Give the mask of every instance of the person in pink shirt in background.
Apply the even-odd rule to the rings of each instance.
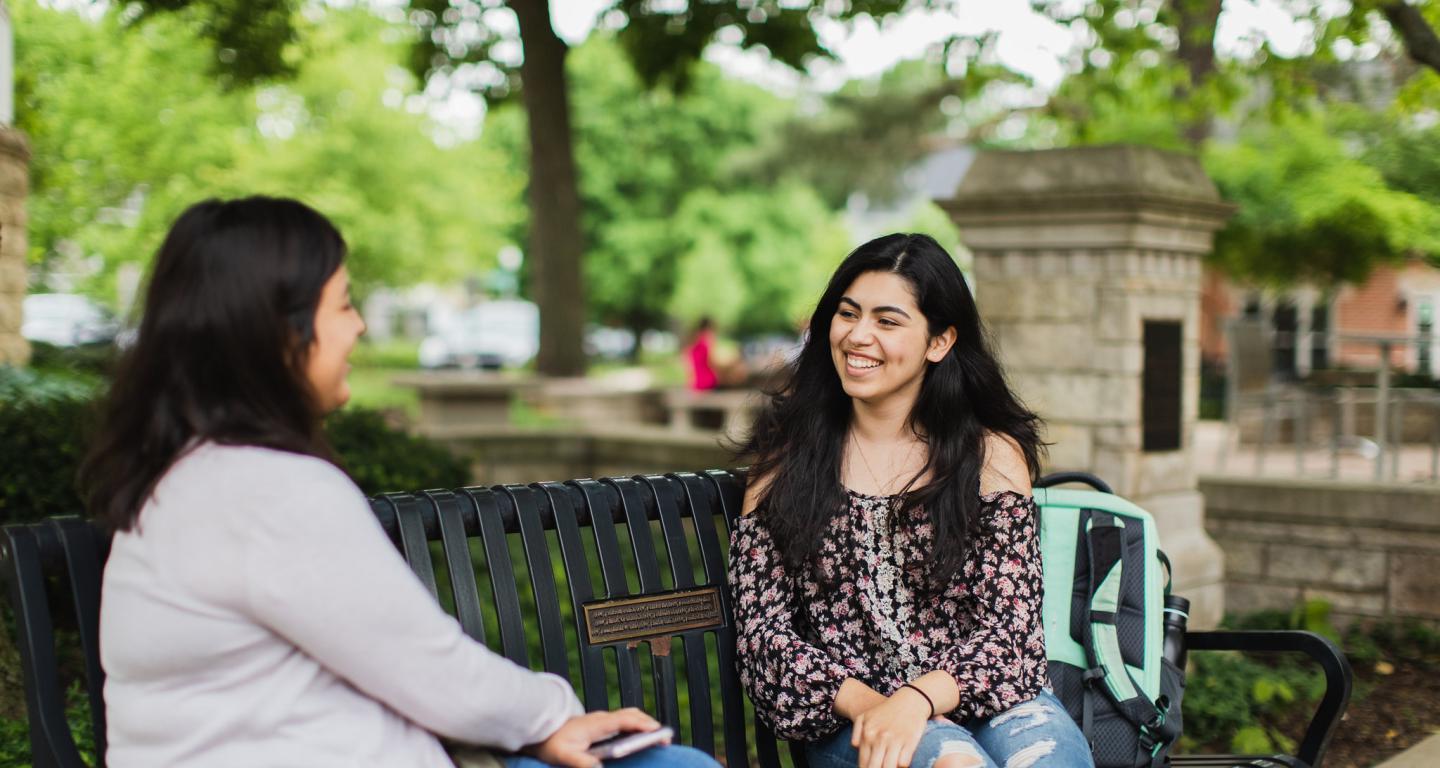
[[[718,385],[718,377],[711,363],[711,357],[715,340],[715,335],[711,319],[707,316],[700,319],[691,342],[685,351],[686,360],[689,366],[690,378],[690,388],[694,391],[705,391],[715,389]]]

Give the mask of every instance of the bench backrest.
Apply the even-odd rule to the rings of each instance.
[[[521,664],[569,677],[588,709],[641,706],[678,730],[680,740],[723,758],[727,765],[778,768],[782,763],[777,742],[744,701],[734,664],[734,639],[724,582],[730,530],[740,510],[744,480],[737,472],[709,472],[384,495],[370,501],[375,514],[419,578],[471,636]],[[93,525],[73,516],[0,530],[0,571],[15,618],[35,768],[102,766],[106,739],[98,640],[100,581],[110,540]],[[1295,758],[1196,755],[1175,758],[1176,765],[1317,765],[1346,708],[1351,688],[1349,664],[1333,643],[1313,633],[1292,631],[1187,633],[1190,649],[1305,653],[1322,666],[1327,688]],[[65,678],[83,677],[84,722],[67,723]],[[92,732],[94,751],[78,749],[71,728]],[[791,743],[791,763],[804,768],[803,754]],[[65,633],[65,651],[57,653],[57,628]],[[1040,485],[1081,479],[1059,474]],[[71,653],[71,636],[78,642],[80,654]]]
[[[383,495],[370,501],[373,511],[419,578],[471,636],[518,663],[571,678],[587,709],[641,706],[678,731],[681,741],[726,759],[728,765],[780,766],[778,743],[746,706],[734,666],[734,637],[724,583],[730,528],[740,508],[744,480],[728,471]],[[76,626],[82,650],[96,750],[103,756],[105,724],[98,647],[99,584],[108,542],[96,529],[75,517],[6,528],[0,553],[12,603],[27,616],[18,646],[23,663],[35,767],[83,765],[65,717],[65,696],[57,669],[55,622]],[[73,603],[52,618],[57,596]]]

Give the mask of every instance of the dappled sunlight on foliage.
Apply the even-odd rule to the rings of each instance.
[[[405,35],[363,10],[329,10],[304,28],[304,51],[293,79],[226,90],[213,80],[208,65],[211,49],[182,17],[161,14],[126,28],[110,12],[93,21],[26,1],[11,4],[17,31],[17,116],[32,145],[31,261],[42,272],[100,269],[88,282],[89,291],[108,300],[119,264],[146,264],[172,220],[184,206],[204,197],[267,193],[301,198],[336,220],[350,243],[352,272],[362,289],[379,283],[401,285],[426,279],[449,280],[489,267],[520,214],[521,177],[510,173],[494,150],[478,141],[439,147],[423,103],[411,99],[417,82],[402,66]]]
[[[1397,260],[1411,253],[1440,252],[1440,241],[1434,234],[1440,226],[1440,210],[1415,195],[1390,187],[1380,171],[1359,159],[1319,118],[1296,115],[1279,124],[1259,126],[1248,132],[1242,144],[1211,146],[1204,161],[1226,199],[1240,205],[1237,214],[1217,238],[1214,260],[1231,274],[1262,282],[1280,283],[1309,278],[1323,284],[1362,281],[1376,264]]]

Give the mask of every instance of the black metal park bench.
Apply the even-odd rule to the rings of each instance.
[[[680,740],[715,755],[729,766],[805,764],[794,744],[787,755],[745,702],[734,667],[734,639],[724,579],[728,537],[743,496],[743,477],[724,471],[384,495],[371,500],[373,511],[417,575],[471,636],[519,663],[570,677],[588,709],[641,706],[677,729]],[[93,525],[73,517],[5,527],[0,542],[0,567],[16,622],[35,768],[85,766],[68,722],[56,628],[77,634],[98,764],[103,765],[105,726],[98,644],[100,578],[109,542]],[[1303,652],[1318,661],[1328,687],[1295,755],[1220,755],[1176,757],[1175,765],[1317,768],[1349,698],[1351,682],[1348,663],[1331,642],[1308,632],[1189,632],[1189,649]]]

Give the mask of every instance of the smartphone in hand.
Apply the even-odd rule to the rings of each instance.
[[[673,738],[674,730],[668,727],[662,727],[652,731],[621,734],[595,743],[587,750],[590,755],[602,760],[619,759],[648,748],[665,743]]]

